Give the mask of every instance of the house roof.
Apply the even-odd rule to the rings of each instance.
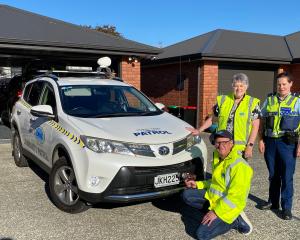
[[[290,34],[286,36],[285,37],[286,40],[291,54],[294,61],[300,61],[300,31],[298,32],[297,32]]]
[[[55,19],[33,13],[5,5],[0,5],[0,47],[8,48],[10,47],[19,48],[25,48],[29,45],[31,50],[45,50],[54,49],[58,51],[87,51],[97,53],[104,51],[110,51],[111,54],[132,54],[139,55],[158,54],[161,50],[154,47],[107,34]]]
[[[208,58],[216,58],[225,60],[228,59],[239,59],[253,61],[285,62],[289,62],[293,60],[285,37],[281,36],[263,34],[244,32],[219,29],[213,31],[181,42],[164,48],[162,53],[157,56],[157,59],[163,60],[180,56],[188,56],[193,55],[203,59]],[[290,36],[290,42],[295,45],[294,52],[300,56],[300,32],[299,34]]]

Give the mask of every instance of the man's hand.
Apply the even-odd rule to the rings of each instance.
[[[261,140],[263,139],[259,140],[259,145],[258,143],[259,151],[259,152],[263,154],[265,151],[265,144],[263,140]]]
[[[207,225],[210,226],[213,221],[217,218],[217,216],[214,211],[211,210],[207,213],[206,213],[201,222],[201,224]]]
[[[253,155],[253,147],[248,145],[247,145],[246,149],[245,147],[244,158],[248,159],[252,157]]]
[[[191,179],[187,179],[184,181],[187,188],[197,188],[196,181]]]
[[[197,129],[189,127],[187,127],[185,128],[193,134],[191,135],[194,135],[195,136],[200,134],[200,131]]]

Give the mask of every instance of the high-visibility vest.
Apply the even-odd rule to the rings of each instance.
[[[212,177],[210,180],[200,181],[196,182],[198,189],[206,189],[205,198],[209,201],[210,205],[209,210],[213,210],[220,219],[229,224],[230,224],[238,217],[245,207],[250,189],[252,176],[253,176],[253,171],[247,162],[239,155],[237,147],[234,147],[229,154],[224,160],[220,160],[218,153],[215,149],[213,156],[212,171]]]
[[[283,136],[286,131],[282,129],[281,128],[281,122],[283,118],[287,116],[292,117],[299,117],[298,112],[295,111],[295,105],[297,101],[299,98],[299,96],[295,94],[291,94],[287,96],[284,100],[279,103],[277,94],[273,93],[275,94],[269,94],[267,99],[266,116],[266,122],[271,121],[270,119],[272,118],[272,124],[271,129],[266,126],[265,135],[270,137],[274,137],[277,138]],[[299,131],[299,125],[294,131]]]
[[[246,94],[241,101],[236,109],[234,116],[233,134],[234,140],[234,144],[239,146],[243,149],[246,145],[250,134],[252,129],[252,121],[251,116],[252,112],[259,103],[260,101],[259,99],[252,97]],[[232,108],[234,104],[234,94],[228,95],[222,95],[217,97],[217,102],[219,110],[218,121],[218,131],[222,130],[226,130],[229,116]]]

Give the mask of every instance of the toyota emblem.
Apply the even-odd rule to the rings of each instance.
[[[168,147],[164,146],[163,146],[159,148],[158,151],[160,155],[168,155],[170,151]]]

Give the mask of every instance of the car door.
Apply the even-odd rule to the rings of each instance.
[[[37,105],[43,88],[44,82],[40,81],[35,81],[26,87],[27,90],[28,88],[28,92],[24,98],[24,102],[21,104],[22,106],[21,112],[16,114],[20,115],[20,122],[21,128],[20,126],[21,131],[20,133],[23,140],[23,146],[26,150],[35,155],[36,155],[36,147],[34,143],[32,140],[31,135],[34,134],[31,123],[32,121],[32,117],[30,112],[31,108],[32,107]]]
[[[51,163],[53,143],[53,134],[56,133],[55,130],[50,123],[51,119],[47,117],[35,117],[31,115],[31,123],[32,133],[30,136],[30,141],[35,144],[37,157],[47,166],[51,167]],[[41,105],[49,105],[52,107],[54,115],[57,116],[56,105],[56,100],[53,87],[50,82],[45,82],[42,92],[40,96],[38,104]]]

